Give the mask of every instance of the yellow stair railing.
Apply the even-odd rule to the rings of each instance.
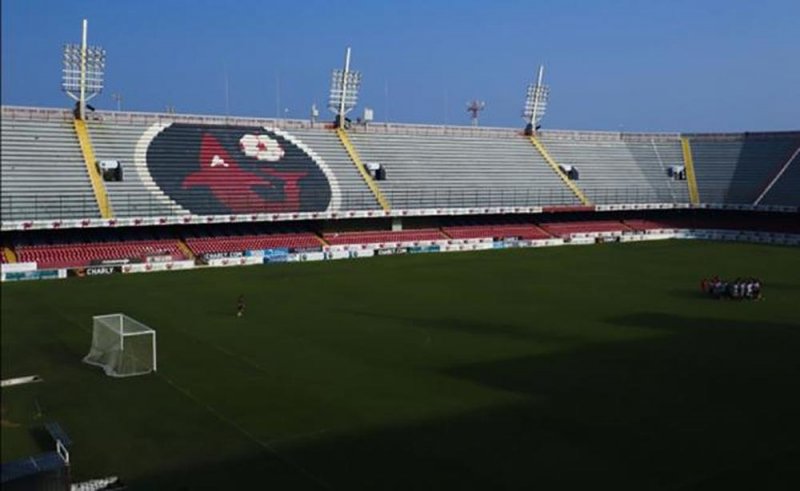
[[[113,216],[110,204],[102,178],[96,164],[96,160],[87,127],[86,122],[76,118],[74,121],[74,126],[90,179],[92,186],[102,218],[112,218]]]
[[[686,175],[690,201],[691,203],[696,205],[700,203],[699,194],[694,167],[693,157],[689,138],[685,137],[681,137],[681,143],[683,155],[684,165],[686,171]]]
[[[8,247],[3,247],[3,254],[6,259],[7,263],[16,263],[17,259],[16,255],[12,249]]]
[[[383,194],[379,187],[368,173],[358,153],[349,138],[345,130],[337,127],[336,132],[341,142],[345,148],[352,161],[358,170],[365,182],[384,211],[390,211],[390,204]]]
[[[570,189],[581,202],[584,205],[590,206],[592,204],[579,187],[563,172],[554,159],[539,140],[533,135],[529,136],[531,142],[552,169]]]

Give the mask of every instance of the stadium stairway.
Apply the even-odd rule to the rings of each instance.
[[[113,216],[107,193],[104,185],[103,180],[97,167],[96,160],[90,138],[85,121],[76,118],[73,122],[76,134],[78,138],[82,154],[84,159],[101,216],[104,218],[112,218]]]
[[[3,106],[0,132],[2,139],[2,149],[0,189],[0,206],[3,222],[22,220],[52,220],[86,218],[99,218],[100,214],[87,171],[75,133],[72,115],[67,112],[43,115],[25,113],[21,115],[12,108]]]
[[[330,245],[321,235],[315,233],[315,236],[316,238],[319,242],[321,246],[326,247]]]
[[[178,242],[178,247],[184,254],[187,259],[195,260],[196,256],[195,255],[191,249],[186,243],[184,239],[179,239]]]
[[[785,163],[783,163],[773,177],[764,188],[752,204],[757,207],[779,181],[794,162],[794,168],[797,169],[799,164],[796,162],[800,160],[800,145],[794,152]],[[788,175],[792,177],[792,174]],[[794,173],[796,176],[797,172]]]
[[[8,263],[16,263],[17,259],[15,254],[13,250],[9,247],[3,247],[3,253],[2,258],[3,262]]]
[[[124,177],[121,181],[109,181],[104,183],[115,218],[129,217],[184,215],[190,214],[168,196],[164,192],[153,180],[143,177],[149,174],[146,163],[137,157],[137,146],[141,140],[145,139],[152,133],[156,133],[163,125],[154,126],[151,122],[116,122],[112,120],[90,120],[87,125],[95,155],[98,160],[116,160],[122,162]]]
[[[534,135],[530,135],[529,138],[531,142],[551,168],[559,177],[564,183],[575,195],[579,199],[583,205],[589,206],[592,204],[579,187],[563,173],[557,163],[549,153],[544,146]]]
[[[337,128],[336,133],[351,159],[383,210],[390,211],[390,205],[380,188],[368,173],[358,153],[345,130],[341,128]]]
[[[684,165],[686,172],[687,183],[691,205],[699,205],[699,196],[693,158],[690,141],[687,137],[681,137],[681,144],[683,155]]]

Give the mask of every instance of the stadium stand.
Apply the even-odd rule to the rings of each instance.
[[[689,135],[691,144],[700,199],[700,202],[708,204],[752,204],[767,184],[800,145],[800,132],[788,132],[784,133],[761,133],[710,135]],[[790,193],[793,174],[784,177],[776,183],[776,194],[768,201],[774,204],[795,205],[800,202],[798,188],[794,187],[795,193]]]
[[[539,224],[543,229],[555,237],[567,238],[575,234],[592,233],[622,233],[631,229],[621,222],[614,220],[594,220],[592,221],[583,221],[561,222],[545,223]]]
[[[2,113],[2,183],[0,188],[2,216],[3,221],[28,219],[32,220],[99,217],[100,213],[91,185],[87,171],[69,114],[64,111],[61,117],[49,115],[37,116],[33,113],[25,113],[25,117],[17,117],[16,113],[4,107]]]
[[[685,181],[675,181],[668,176],[669,167],[684,166],[679,137],[675,135],[643,135],[591,132],[543,132],[538,138],[556,161],[563,166],[572,166],[579,173],[576,183],[594,204],[633,203],[688,203],[688,191]]]
[[[283,248],[294,249],[303,249],[320,248],[322,244],[315,234],[308,233],[262,235],[255,235],[212,237],[195,237],[186,239],[186,243],[194,254],[201,256],[205,254],[239,252],[250,250],[257,250]]]
[[[386,169],[386,179],[377,182],[394,209],[435,208],[461,208],[481,206],[499,206],[576,205],[580,203],[526,139],[511,131],[491,137],[487,135],[450,135],[428,134],[423,132],[399,134],[360,130],[352,132],[350,137],[365,162],[379,163]]]
[[[745,217],[738,215],[733,217],[715,214],[715,216],[666,217],[655,219],[625,219],[624,222],[627,226],[636,231],[642,231],[662,229],[692,229],[715,230],[740,230],[795,234],[800,233],[800,224],[795,216],[789,215],[785,216],[779,215],[761,216],[755,217],[751,216]]]
[[[36,262],[40,269],[54,268],[81,267],[89,266],[94,262],[116,260],[141,260],[147,257],[159,256],[164,257],[168,256],[175,260],[186,259],[175,240],[133,240],[122,242],[94,243],[79,243],[50,245],[46,244],[21,246],[15,249],[21,262]]]
[[[414,230],[392,231],[337,232],[327,233],[323,236],[325,241],[331,245],[370,244],[380,244],[406,242],[419,242],[441,240],[448,239],[437,229],[418,229]]]
[[[121,162],[123,179],[119,181],[107,181],[105,185],[115,216],[120,217],[135,217],[182,215],[189,213],[169,198],[162,191],[149,177],[147,172],[140,168],[143,163],[136,155],[137,144],[151,125],[140,123],[117,123],[100,121],[90,121],[88,125],[97,160],[115,160]]]
[[[340,209],[345,210],[369,210],[380,209],[380,206],[351,160],[334,130],[310,129],[291,129],[291,134],[297,137],[323,159],[335,175],[342,195]]]
[[[442,227],[443,232],[448,236],[454,239],[495,238],[499,239],[508,238],[517,238],[525,240],[535,240],[551,238],[551,235],[537,226],[532,224],[521,224],[507,225],[500,224],[496,225],[473,225]]]
[[[767,191],[760,204],[767,205],[778,205],[795,206],[800,207],[800,155],[797,155],[784,172],[771,188]]]

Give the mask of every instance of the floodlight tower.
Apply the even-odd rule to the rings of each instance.
[[[332,73],[332,79],[328,107],[336,115],[335,124],[336,128],[344,126],[346,114],[356,106],[362,76],[360,72],[350,70],[351,47],[346,48],[345,64],[343,70],[335,69]]]
[[[479,113],[485,109],[486,105],[485,101],[473,100],[467,103],[467,110],[471,115],[471,122],[472,126],[478,126],[478,119]]]
[[[527,94],[525,104],[523,111],[523,116],[527,122],[525,130],[525,134],[529,136],[534,134],[540,128],[540,123],[546,111],[547,104],[549,97],[549,87],[543,84],[543,78],[544,66],[540,65],[538,72],[537,82],[528,85]]]
[[[63,71],[62,90],[70,97],[78,102],[78,119],[85,119],[86,103],[100,93],[103,87],[106,52],[101,46],[87,46],[88,21],[84,18],[82,26],[82,41],[80,45],[67,43],[64,47],[63,60]]]

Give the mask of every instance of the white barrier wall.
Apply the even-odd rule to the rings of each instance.
[[[190,260],[183,261],[163,262],[127,264],[122,266],[122,273],[133,273],[148,272],[167,271],[193,269],[195,265],[194,261]]]
[[[17,263],[6,263],[0,264],[0,272],[4,273],[9,272],[14,272],[35,271],[37,268],[37,262],[19,262]]]
[[[220,258],[210,259],[206,262],[209,267],[218,267],[237,266],[250,265],[263,264],[263,256],[241,256],[243,257],[227,258]]]
[[[565,245],[585,245],[609,241],[628,242],[674,239],[690,239],[750,242],[800,246],[800,234],[777,234],[757,232],[722,230],[661,229],[641,232],[629,232],[621,234],[577,234],[566,240],[558,238],[535,240],[494,241],[490,238],[478,239],[462,239],[384,244],[364,244],[326,247],[321,251],[287,253],[286,250],[248,251],[246,256],[208,259],[208,267],[224,267],[287,262],[300,262],[360,258],[394,254],[473,251],[510,248],[553,247]],[[2,281],[66,278],[67,270],[36,270],[36,263],[3,264]],[[127,264],[120,267],[121,273],[131,273],[182,270],[195,268],[194,260]]]

